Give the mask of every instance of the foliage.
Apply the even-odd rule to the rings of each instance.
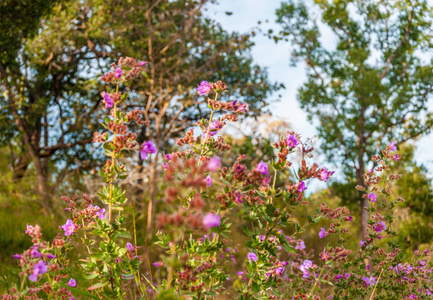
[[[197,123],[199,130],[190,129],[185,135],[177,140],[178,150],[164,155],[162,180],[164,184],[164,197],[157,219],[156,245],[164,249],[156,260],[152,260],[153,272],[142,272],[142,258],[151,263],[148,251],[143,253],[134,234],[129,234],[125,227],[126,219],[124,212],[129,205],[125,193],[118,183],[129,174],[123,162],[134,150],[138,150],[142,159],[147,160],[159,152],[152,140],[137,144],[136,134],[130,131],[132,123],[148,126],[149,122],[141,120],[145,112],[138,109],[123,111],[128,94],[119,92],[119,87],[140,74],[146,63],[128,57],[120,59],[111,72],[104,75],[101,79],[116,86],[102,93],[105,105],[110,111],[103,124],[105,132],[95,132],[93,141],[101,146],[107,159],[99,173],[100,179],[105,185],[97,195],[104,208],[94,206],[88,195],[64,197],[70,216],[52,242],[44,242],[39,225],[27,225],[26,232],[32,239],[32,246],[21,254],[14,255],[21,267],[20,282],[11,287],[2,299],[10,299],[46,297],[50,299],[72,299],[76,296],[88,299],[211,299],[215,297],[246,299],[274,299],[278,298],[313,299],[330,296],[334,299],[427,299],[431,297],[431,284],[432,272],[429,249],[414,251],[414,256],[408,259],[398,243],[394,211],[405,200],[391,193],[402,176],[391,169],[399,160],[396,147],[392,142],[371,159],[377,166],[365,174],[366,187],[356,187],[369,202],[368,237],[352,251],[345,246],[353,219],[346,207],[331,208],[326,202],[314,208],[304,194],[312,180],[327,181],[333,173],[313,162],[313,149],[308,140],[304,143],[298,134],[288,130],[273,145],[276,154],[270,162],[261,161],[248,167],[244,162],[248,159],[242,154],[233,161],[222,160],[232,148],[218,132],[228,123],[237,121],[238,115],[248,112],[248,105],[236,100],[229,102],[219,100],[219,96],[227,91],[227,86],[220,81],[213,83],[202,81],[197,90],[206,97],[211,116]],[[299,235],[308,230],[318,237],[324,247],[321,253],[313,254]],[[69,254],[81,248],[87,249],[87,255],[74,262]],[[290,169],[292,173],[288,183],[281,183],[276,179]],[[243,239],[235,239],[237,232],[233,225],[242,227]],[[79,269],[71,268],[77,262]],[[85,278],[86,282],[74,279]]]
[[[294,63],[301,59],[305,61],[308,71],[308,81],[299,89],[298,100],[310,118],[318,120],[318,135],[322,139],[321,148],[329,159],[336,163],[341,163],[347,178],[355,178],[358,185],[365,186],[364,175],[368,158],[377,152],[381,143],[394,141],[397,145],[429,132],[433,124],[433,116],[426,103],[432,92],[432,63],[428,52],[432,47],[431,32],[433,16],[431,8],[426,1],[355,1],[351,0],[331,1],[315,1],[321,21],[331,31],[336,40],[336,45],[329,50],[321,40],[319,23],[304,2],[291,0],[283,3],[277,14],[277,21],[283,27],[277,39],[288,39],[292,44],[292,57]],[[367,216],[364,212],[367,203],[364,199],[361,203],[362,234],[365,238]]]

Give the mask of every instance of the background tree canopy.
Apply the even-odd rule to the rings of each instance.
[[[367,161],[387,143],[393,141],[400,144],[430,132],[433,122],[433,115],[426,104],[432,93],[433,79],[433,70],[431,58],[432,40],[432,12],[425,1],[356,1],[352,0],[322,1],[316,0],[315,5],[322,23],[328,27],[336,36],[337,42],[333,49],[326,49],[321,42],[318,22],[303,1],[285,1],[277,12],[277,22],[283,27],[276,40],[289,40],[292,45],[292,58],[294,63],[304,59],[308,69],[308,80],[299,90],[298,99],[302,108],[307,112],[310,119],[318,120],[318,135],[321,139],[321,148],[326,157],[337,164],[343,164],[343,170],[347,178],[355,178],[358,185],[365,186],[364,177]],[[367,207],[367,199],[358,194],[361,205],[361,214],[362,234],[366,233],[367,212],[362,208]]]
[[[2,143],[10,146],[14,180],[21,180],[29,165],[33,164],[37,173],[39,194],[46,200],[72,169],[85,170],[94,165],[92,150],[88,145],[93,132],[99,128],[102,84],[97,80],[98,76],[109,69],[112,62],[121,56],[140,57],[150,63],[145,79],[137,80],[132,88],[128,102],[129,108],[140,108],[146,110],[146,118],[156,130],[152,132],[141,131],[140,140],[155,138],[158,146],[170,141],[182,130],[204,116],[201,110],[206,101],[195,96],[195,86],[203,79],[214,81],[221,78],[232,87],[230,96],[249,103],[252,116],[264,109],[271,94],[279,88],[278,84],[268,81],[266,70],[252,63],[250,50],[253,45],[248,35],[231,34],[223,30],[220,25],[202,15],[203,6],[209,1],[88,1],[47,1],[39,6],[37,2],[27,3],[3,2],[0,13],[11,16],[2,20],[0,31],[5,37],[3,45],[7,54],[2,57],[0,68],[2,82],[0,86],[1,118],[6,134],[2,136]],[[15,26],[11,23],[16,12],[28,12],[32,18]],[[60,171],[54,172],[53,165],[68,165]]]

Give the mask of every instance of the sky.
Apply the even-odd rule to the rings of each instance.
[[[267,68],[271,80],[283,83],[287,88],[281,91],[282,97],[279,103],[272,104],[270,110],[274,115],[288,120],[292,125],[294,130],[301,134],[305,138],[314,136],[316,134],[315,125],[308,121],[306,113],[301,109],[296,99],[297,90],[306,79],[305,65],[301,62],[295,67],[290,66],[289,60],[290,56],[290,45],[287,43],[276,43],[272,40],[259,34],[253,38],[255,45],[252,51],[253,60],[259,65]],[[242,33],[251,31],[251,28],[258,26],[258,20],[262,21],[262,25],[263,29],[273,28],[274,33],[279,31],[279,27],[275,22],[275,12],[280,6],[281,0],[218,0],[219,5],[211,5],[207,13],[215,20],[222,24],[223,28],[229,31],[234,31]],[[433,157],[431,156],[433,145],[433,134],[429,134],[416,142],[417,149],[416,153],[417,161],[425,165],[432,174],[433,172]],[[322,34],[321,40],[326,48],[331,47],[336,44],[336,40],[331,31],[321,26]],[[225,12],[233,12],[230,16]],[[268,23],[264,22],[268,19]]]

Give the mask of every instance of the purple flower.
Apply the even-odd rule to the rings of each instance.
[[[319,233],[319,236],[321,239],[325,237],[326,233],[326,230],[323,228],[322,227]]]
[[[239,271],[238,270],[237,275],[243,275],[245,273],[241,271]]]
[[[390,150],[392,151],[396,151],[397,149],[396,144],[395,146],[395,142],[391,142],[389,145]]]
[[[207,164],[207,167],[209,171],[214,172],[218,171],[221,167],[221,163],[220,159],[216,157],[212,157]]]
[[[42,257],[42,255],[38,250],[38,246],[36,245],[34,245],[31,250],[30,253],[32,257],[38,257],[38,258]]]
[[[308,278],[311,274],[310,275],[309,269],[313,266],[312,261],[308,260],[304,260],[303,264],[298,268],[303,272],[303,276],[304,278]]]
[[[46,253],[46,257],[49,259],[51,259],[55,258],[55,255],[49,253],[47,255]]]
[[[218,121],[220,120],[216,120],[210,124],[209,127],[208,136],[213,136],[217,134],[219,130],[221,130],[223,126],[223,124]],[[203,139],[205,139],[207,133],[203,133]]]
[[[72,278],[71,278],[68,283],[68,286],[72,287],[76,287],[76,281]]]
[[[230,104],[231,108],[236,112],[248,112],[248,105],[243,103],[239,103],[239,105],[237,100],[230,102]]]
[[[104,93],[104,95],[103,95],[106,107],[107,108],[111,108],[114,104],[112,99],[109,95],[108,93]]]
[[[21,255],[17,254],[13,255],[13,257],[17,259],[21,259]]]
[[[152,154],[157,152],[157,150],[152,140],[151,140],[144,142],[142,145],[142,149],[140,153],[141,155],[141,159],[143,160],[147,160],[148,156],[148,154]]]
[[[68,236],[72,234],[76,228],[72,220],[68,219],[64,225],[62,227],[65,232],[65,236]]]
[[[364,245],[368,244],[364,241],[360,241],[360,245],[361,249]]]
[[[147,62],[142,61],[138,63],[138,66],[143,66],[147,64]]]
[[[372,194],[371,192],[368,196],[368,199],[372,202],[376,202],[377,195],[376,194],[372,192]]]
[[[170,154],[166,154],[164,153],[165,158],[168,162],[169,161],[172,159],[172,155]]]
[[[353,222],[353,217],[349,215],[347,218],[348,221]]]
[[[307,188],[304,182],[302,181],[301,181],[298,186],[298,192],[302,192],[306,190]]]
[[[47,272],[48,269],[45,262],[41,260],[34,266],[33,273],[29,276],[29,280],[32,282],[38,281],[37,280],[37,278],[40,273],[41,275]]]
[[[393,157],[395,161],[399,161],[400,158],[398,154],[394,154],[396,155]]]
[[[319,179],[325,182],[327,182],[327,180],[336,172],[334,171],[329,171],[325,168],[323,168],[320,174],[320,175]]]
[[[267,164],[262,161],[260,161],[261,162],[257,165],[257,169],[262,175],[266,175],[269,174],[268,168]]]
[[[287,137],[287,145],[291,148],[292,148],[296,147],[299,143],[295,136],[291,134],[288,134]]]
[[[373,224],[373,229],[377,232],[379,233],[382,232],[382,231],[387,229],[386,224],[382,221],[378,223],[377,222],[374,226]]]
[[[370,285],[374,285],[376,282],[376,278],[372,276],[370,278],[366,277],[362,277],[362,280],[364,284],[364,286]]]
[[[212,185],[212,181],[210,175],[207,175],[206,179],[205,177],[205,180],[207,184],[207,186],[211,187],[210,186]]]
[[[129,251],[133,251],[134,249],[133,245],[132,244],[128,242],[126,245],[126,249]]]
[[[203,95],[208,94],[211,89],[211,85],[206,81],[202,81],[197,87],[197,92],[201,95]]]
[[[251,261],[252,260],[255,262],[257,262],[257,258],[258,259],[256,254],[252,252],[251,252],[247,254],[247,258],[249,261],[250,263]]]
[[[103,219],[105,219],[105,208],[103,208],[97,212],[96,215],[98,218],[102,220]]]
[[[120,67],[116,69],[115,73],[115,77],[117,78],[121,78],[122,76],[122,70]]]
[[[302,240],[298,240],[296,245],[295,250],[304,250],[306,248],[305,245],[304,241]]]
[[[163,262],[156,262],[154,263],[151,264],[157,267],[159,267],[163,266]]]
[[[204,226],[208,228],[211,228],[220,226],[221,222],[221,219],[219,215],[211,214],[213,213],[209,213],[205,215],[202,221]]]

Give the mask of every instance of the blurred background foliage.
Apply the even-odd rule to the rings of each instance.
[[[6,288],[17,272],[12,256],[31,245],[31,241],[24,233],[26,223],[41,225],[46,239],[51,240],[65,220],[60,196],[88,193],[98,202],[95,194],[100,185],[96,173],[102,164],[100,152],[91,143],[92,132],[101,130],[99,122],[105,112],[100,94],[106,87],[98,80],[120,56],[129,56],[149,62],[146,72],[125,89],[130,94],[126,104],[128,109],[144,109],[150,126],[138,129],[139,143],[152,138],[159,149],[169,153],[174,149],[176,139],[201,118],[209,117],[206,99],[196,95],[196,85],[202,80],[215,81],[221,79],[229,86],[229,91],[222,100],[235,99],[250,104],[250,113],[246,119],[224,131],[224,136],[233,149],[223,158],[225,163],[231,163],[241,154],[246,154],[248,167],[255,167],[261,160],[269,162],[275,154],[272,144],[291,129],[290,121],[273,118],[267,108],[268,104],[278,99],[278,90],[285,87],[280,83],[271,81],[265,68],[255,64],[250,53],[254,45],[249,34],[228,32],[202,12],[206,6],[212,10],[212,1],[175,0],[167,1],[136,0],[132,1],[71,0],[5,0],[0,5],[0,234],[0,286]],[[318,117],[320,121],[318,128],[321,150],[317,147],[315,154],[322,153],[337,167],[344,164],[344,175],[333,180],[326,189],[318,190],[313,184],[308,191],[308,205],[296,213],[297,222],[306,223],[309,215],[324,202],[332,209],[344,204],[354,216],[349,243],[351,249],[358,250],[360,237],[360,193],[354,188],[361,183],[359,175],[370,165],[368,156],[379,151],[391,140],[398,140],[401,159],[397,166],[403,177],[391,190],[407,200],[398,207],[396,225],[400,230],[399,242],[410,257],[413,250],[431,246],[433,234],[433,195],[430,173],[415,161],[413,144],[407,142],[428,133],[432,127],[426,103],[433,85],[431,64],[413,56],[420,49],[431,54],[431,41],[426,38],[431,21],[431,9],[424,0],[416,8],[413,1],[360,1],[314,1],[323,22],[337,33],[340,42],[333,53],[320,45],[318,21],[310,16],[308,7],[301,1],[284,1],[276,16],[283,30],[272,38],[281,43],[288,41],[293,45],[292,53],[294,60],[304,60],[310,71],[308,81],[299,91],[299,102],[312,119]],[[134,207],[136,224],[128,217],[130,232],[136,226],[138,244],[145,245],[152,261],[158,261],[159,250],[147,236],[153,232],[154,216],[160,211],[163,200],[164,182],[160,179],[162,151],[145,163],[136,153],[124,159],[132,175],[121,184],[127,186],[129,203],[127,210],[131,216]],[[313,255],[318,255],[329,240],[318,239],[318,227],[328,227],[322,220],[313,227],[309,227],[299,236]],[[382,49],[376,45],[371,32],[382,38],[386,30],[392,33],[392,40]],[[369,28],[359,26],[350,12],[355,10],[371,24],[380,24]],[[293,179],[291,169],[279,174],[277,185],[285,186]],[[372,49],[380,52],[381,63],[373,67],[367,62]],[[242,244],[243,236],[241,228],[233,217],[234,238]],[[392,26],[384,22],[393,13],[395,22]],[[155,278],[163,274],[154,273]]]

